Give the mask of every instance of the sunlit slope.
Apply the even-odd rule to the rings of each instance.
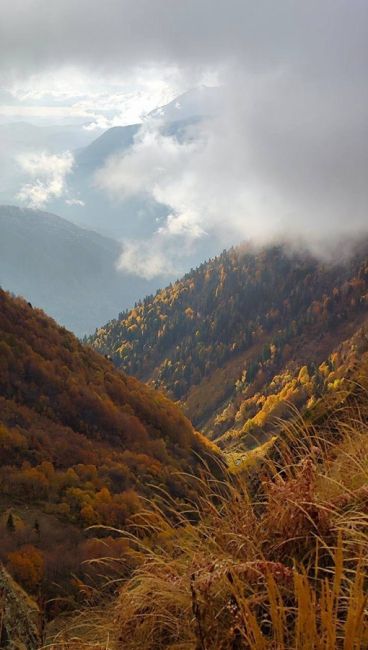
[[[221,436],[223,441],[246,436],[248,446],[263,439],[272,416],[285,415],[288,402],[303,408],[327,391],[339,376],[340,356],[331,357],[342,342],[354,335],[364,323],[368,314],[368,247],[364,242],[350,258],[337,263],[323,263],[306,254],[294,254],[279,246],[257,252],[244,248],[233,249],[202,265],[171,286],[144,300],[132,311],[124,313],[97,331],[91,342],[96,349],[110,354],[117,366],[161,388],[183,403],[186,412],[195,424],[217,439]]]

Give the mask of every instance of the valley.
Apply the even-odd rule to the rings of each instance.
[[[183,639],[194,649],[198,633],[187,617],[195,599],[203,633],[216,648],[234,642],[232,623],[224,619],[221,628],[211,628],[211,612],[231,598],[222,573],[247,577],[236,598],[250,604],[251,598],[274,599],[269,580],[274,580],[285,607],[301,598],[288,582],[301,580],[299,570],[291,566],[306,555],[317,562],[310,522],[327,545],[341,544],[335,530],[346,506],[364,516],[364,469],[358,463],[365,444],[368,361],[368,246],[364,239],[342,262],[323,262],[304,252],[291,253],[281,245],[256,250],[244,245],[223,252],[164,289],[144,298],[81,342],[32,303],[0,290],[0,560],[8,571],[3,578],[10,595],[17,584],[33,597],[27,631],[32,639],[36,611],[39,639],[53,650],[72,650],[96,647],[103,631],[114,641],[108,650],[125,650],[127,637],[131,648],[153,650],[149,638]],[[58,217],[6,208],[4,219],[28,219],[31,227],[41,219],[59,235],[63,229],[75,246],[77,229]],[[154,588],[150,575],[163,591],[148,614],[145,604]],[[100,236],[82,230],[87,246],[101,244]],[[160,607],[168,608],[167,619],[180,628],[178,634],[167,628]],[[353,538],[361,557],[365,548],[365,535]],[[291,640],[296,633],[291,622],[282,634]],[[346,446],[354,474],[344,469]],[[307,537],[301,545],[292,539],[300,531]],[[36,268],[36,255],[27,258],[33,273]],[[106,257],[115,243],[106,239]],[[337,559],[332,555],[329,571],[334,572]],[[118,617],[113,627],[110,620],[114,607]],[[339,608],[347,598],[341,587]],[[331,512],[327,522],[320,513],[326,509]],[[324,569],[320,566],[317,579],[323,581]],[[256,634],[269,638],[261,626]],[[249,629],[238,613],[239,625]],[[29,650],[40,649],[30,640]],[[171,580],[180,589],[174,595]],[[258,531],[253,539],[249,526]]]
[[[192,649],[200,636],[190,613],[194,606],[206,643],[231,649],[238,633],[227,615],[215,629],[210,623],[212,615],[221,616],[237,581],[238,624],[245,634],[254,635],[240,611],[256,598],[273,604],[274,588],[291,613],[303,589],[315,589],[310,582],[299,586],[306,556],[314,564],[319,553],[313,533],[345,557],[351,541],[346,528],[346,546],[337,532],[343,517],[365,517],[365,470],[359,461],[366,452],[368,352],[367,294],[368,274],[366,243],[362,242],[352,257],[339,264],[322,263],[304,254],[287,255],[282,246],[252,252],[243,246],[223,253],[101,328],[83,344],[29,302],[0,291],[0,517],[1,561],[13,578],[4,578],[10,594],[14,578],[33,598],[30,612],[38,611],[39,640],[54,650],[75,650],[102,641],[105,632],[112,640],[108,650],[156,648],[157,638],[164,647],[184,639]],[[359,580],[358,569],[331,553],[330,561],[317,567],[317,585],[324,580],[325,565],[334,573],[339,562]],[[301,622],[273,622],[291,644]],[[361,557],[366,545],[365,533],[357,531],[352,537]],[[334,596],[342,609],[347,597],[343,582]],[[269,632],[254,619],[259,638],[269,639]],[[332,634],[347,634],[336,619]],[[318,587],[307,598],[323,600]],[[35,634],[33,612],[26,633]],[[29,650],[39,650],[32,640]],[[346,462],[356,469],[348,472]]]
[[[252,2],[248,0],[104,0],[0,0],[0,650],[368,650],[368,169],[367,124],[368,4],[363,2]]]

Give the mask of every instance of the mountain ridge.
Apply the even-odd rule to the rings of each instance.
[[[276,415],[278,400],[284,404],[289,398],[301,405],[314,396],[300,388],[297,380],[300,370],[306,365],[315,385],[330,383],[327,377],[319,376],[319,366],[326,361],[340,343],[351,336],[366,320],[368,313],[368,246],[363,241],[352,257],[337,264],[320,262],[309,254],[287,254],[282,246],[269,247],[257,253],[243,248],[233,249],[202,265],[179,281],[138,304],[134,310],[120,314],[119,318],[98,329],[89,342],[97,349],[109,354],[118,366],[164,390],[182,402],[185,411],[192,421],[211,437],[218,439],[231,430],[241,432],[245,425],[244,418],[253,422],[255,431],[262,437],[263,424],[269,426],[271,414]],[[267,415],[261,404],[261,395],[273,394],[264,405]],[[250,410],[246,416],[245,403]]]
[[[139,294],[152,290],[153,284],[143,279],[137,278],[132,279],[130,275],[117,270],[116,264],[123,246],[118,242],[87,229],[76,225],[59,216],[46,212],[13,206],[0,206],[0,284],[3,288],[24,296],[31,302],[43,308],[60,322],[81,335],[93,330],[107,312],[112,315],[124,301],[126,305],[133,306]]]

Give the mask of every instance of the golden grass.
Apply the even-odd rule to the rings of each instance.
[[[114,646],[112,641],[114,636],[113,622],[111,614],[111,608],[90,607],[79,612],[63,616],[58,619],[49,626],[47,637],[41,650],[113,650]]]
[[[118,599],[111,611],[111,638],[106,643],[106,628],[100,630],[101,645],[70,645],[50,646],[55,650],[71,650],[93,647],[106,650],[365,650],[368,646],[367,573],[368,553],[368,398],[361,392],[358,402],[343,406],[337,405],[327,424],[316,427],[306,423],[298,415],[284,423],[282,434],[260,456],[257,463],[245,464],[247,471],[242,473],[227,472],[222,480],[217,480],[208,472],[197,478],[197,495],[195,502],[179,507],[167,494],[165,507],[160,508],[151,504],[134,518],[128,531],[120,531],[130,542],[129,561],[135,568],[130,578],[122,583]]]
[[[238,474],[253,468],[257,466],[261,460],[262,462],[277,440],[277,436],[273,435],[270,439],[251,450],[246,451],[242,450],[243,451],[232,450],[226,453],[225,456],[230,472],[233,473]]]
[[[223,650],[240,649],[271,650],[355,650],[368,648],[368,631],[366,577],[368,550],[368,429],[366,414],[355,405],[337,410],[328,427],[316,429],[299,418],[287,422],[270,458],[261,465],[262,476],[250,490],[250,478],[229,473],[222,482],[209,477],[198,479],[198,502],[179,512],[169,498],[166,510],[148,510],[137,518],[130,534],[132,555],[137,567],[132,577],[123,586],[116,607],[117,636],[114,647],[120,650],[159,650],[164,647],[173,650]]]

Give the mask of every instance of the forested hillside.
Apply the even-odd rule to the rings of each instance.
[[[338,263],[323,263],[304,253],[290,254],[279,245],[256,252],[244,247],[233,249],[202,265],[174,284],[141,302],[130,312],[121,313],[118,318],[98,330],[89,342],[98,350],[110,354],[115,364],[124,370],[165,390],[169,395],[182,402],[187,413],[194,423],[224,445],[241,440],[250,446],[263,439],[276,417],[286,416],[290,404],[311,409],[325,391],[337,390],[355,359],[341,344],[359,330],[368,315],[368,243],[362,242],[351,257]],[[365,336],[363,332],[358,338],[364,343]]]
[[[98,555],[123,555],[123,545],[112,532],[104,533],[104,544],[100,549],[92,539],[96,534],[82,532],[87,527],[96,524],[120,528],[140,506],[138,495],[159,501],[160,490],[168,491],[177,504],[192,491],[180,473],[190,471],[198,474],[199,458],[214,454],[209,444],[198,434],[176,406],[160,394],[136,380],[116,371],[112,363],[91,350],[84,348],[73,335],[22,299],[12,297],[0,289],[0,559],[27,590],[48,596],[64,594],[67,599],[77,592],[78,578],[93,570],[84,565],[83,572],[80,563]]]
[[[225,480],[217,481],[209,473],[197,481],[199,504],[194,513],[190,503],[176,511],[173,520],[169,521],[164,510],[148,508],[138,515],[136,534],[121,534],[136,569],[128,579],[123,572],[119,596],[113,606],[102,611],[85,610],[81,617],[63,625],[59,636],[50,638],[52,650],[87,650],[93,643],[103,648],[108,637],[110,650],[156,650],[160,648],[267,650],[364,650],[368,645],[367,598],[365,580],[368,552],[367,521],[368,491],[367,486],[368,420],[367,403],[368,351],[361,353],[348,390],[332,408],[329,394],[321,401],[319,419],[312,424],[301,417],[280,423],[281,436],[260,454],[258,450],[250,451],[242,471],[230,471]]]

